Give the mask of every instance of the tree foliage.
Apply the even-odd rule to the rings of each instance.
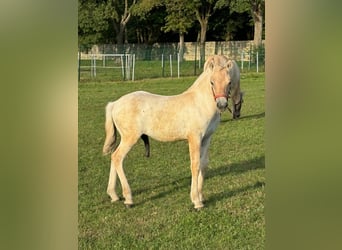
[[[253,19],[254,31],[254,42],[257,47],[261,45],[263,30],[264,8],[265,10],[265,0],[230,0],[230,4],[231,10],[236,12],[241,13],[248,11],[249,11],[252,21]]]
[[[109,25],[106,19],[105,10],[105,6],[103,3],[99,3],[88,1],[79,1],[78,12],[78,28],[79,42],[79,46],[85,46],[88,44],[92,44],[98,42],[102,42],[105,38],[105,33],[107,29],[108,31]]]
[[[161,28],[166,32],[171,31],[173,31],[179,33],[187,33],[188,31],[192,26],[195,19],[194,18],[194,12],[193,8],[192,1],[177,0],[164,0],[164,4],[166,8],[167,15],[165,19],[165,26]]]
[[[143,43],[150,44],[156,42],[174,42],[179,41],[181,34],[185,35],[187,41],[196,41],[199,39],[203,42],[208,39],[213,40],[246,40],[255,38],[256,27],[260,30],[260,22],[261,24],[261,33],[264,28],[263,24],[264,16],[264,0],[78,0],[79,5],[78,10],[78,15],[79,19],[78,24],[79,46],[85,48],[97,43]],[[260,40],[261,36],[257,38]]]

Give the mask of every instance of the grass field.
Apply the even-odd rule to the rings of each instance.
[[[210,149],[210,161],[204,185],[204,192],[206,199],[205,208],[198,212],[194,210],[189,196],[191,176],[187,141],[163,143],[151,140],[151,158],[145,158],[143,142],[139,141],[128,154],[124,162],[125,172],[131,187],[135,206],[129,210],[124,206],[122,200],[112,204],[106,193],[110,159],[102,156],[102,148],[104,140],[104,108],[108,101],[114,100],[122,95],[135,90],[144,90],[165,95],[180,94],[194,82],[195,77],[176,79],[167,78],[129,82],[83,82],[79,84],[79,216],[79,249],[264,249],[265,241],[265,223],[264,212],[265,190],[265,167],[264,126],[265,118],[264,99],[265,93],[264,74],[242,74],[241,85],[245,95],[241,119],[233,121],[228,111],[223,114],[221,122],[212,139]],[[121,186],[117,185],[117,193],[121,195]]]

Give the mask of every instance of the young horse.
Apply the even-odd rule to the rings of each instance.
[[[171,96],[161,96],[142,91],[134,92],[121,97],[116,101],[108,103],[106,107],[106,119],[105,124],[106,136],[102,153],[107,154],[114,151],[117,131],[121,134],[121,140],[117,148],[111,155],[110,172],[107,193],[113,202],[120,200],[115,191],[116,179],[118,174],[122,187],[123,195],[125,199],[124,203],[128,207],[133,204],[131,190],[123,170],[123,161],[126,155],[139,138],[143,138],[146,148],[146,154],[149,155],[149,149],[148,136],[160,141],[188,140],[191,165],[192,179],[190,196],[196,210],[202,208],[204,198],[202,192],[205,168],[208,164],[208,149],[211,137],[220,120],[220,112],[226,109],[228,105],[228,93],[235,103],[241,102],[240,88],[234,87],[238,85],[237,64],[224,56],[215,55],[208,58],[204,66],[204,71],[189,89],[179,95]]]

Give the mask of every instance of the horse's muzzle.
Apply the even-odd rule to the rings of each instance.
[[[226,98],[221,97],[216,99],[217,107],[220,111],[224,111],[228,106],[228,102]]]

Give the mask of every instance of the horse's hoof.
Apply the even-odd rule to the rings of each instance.
[[[195,211],[198,212],[200,211],[205,207],[201,206],[203,207],[199,207],[195,208]]]
[[[200,211],[204,206],[203,203],[199,203],[201,204],[194,205],[196,206],[194,207],[196,211]]]
[[[126,208],[129,209],[133,207],[133,204],[125,204]]]
[[[118,198],[112,199],[111,198],[111,203],[113,203],[120,200],[119,196]]]

